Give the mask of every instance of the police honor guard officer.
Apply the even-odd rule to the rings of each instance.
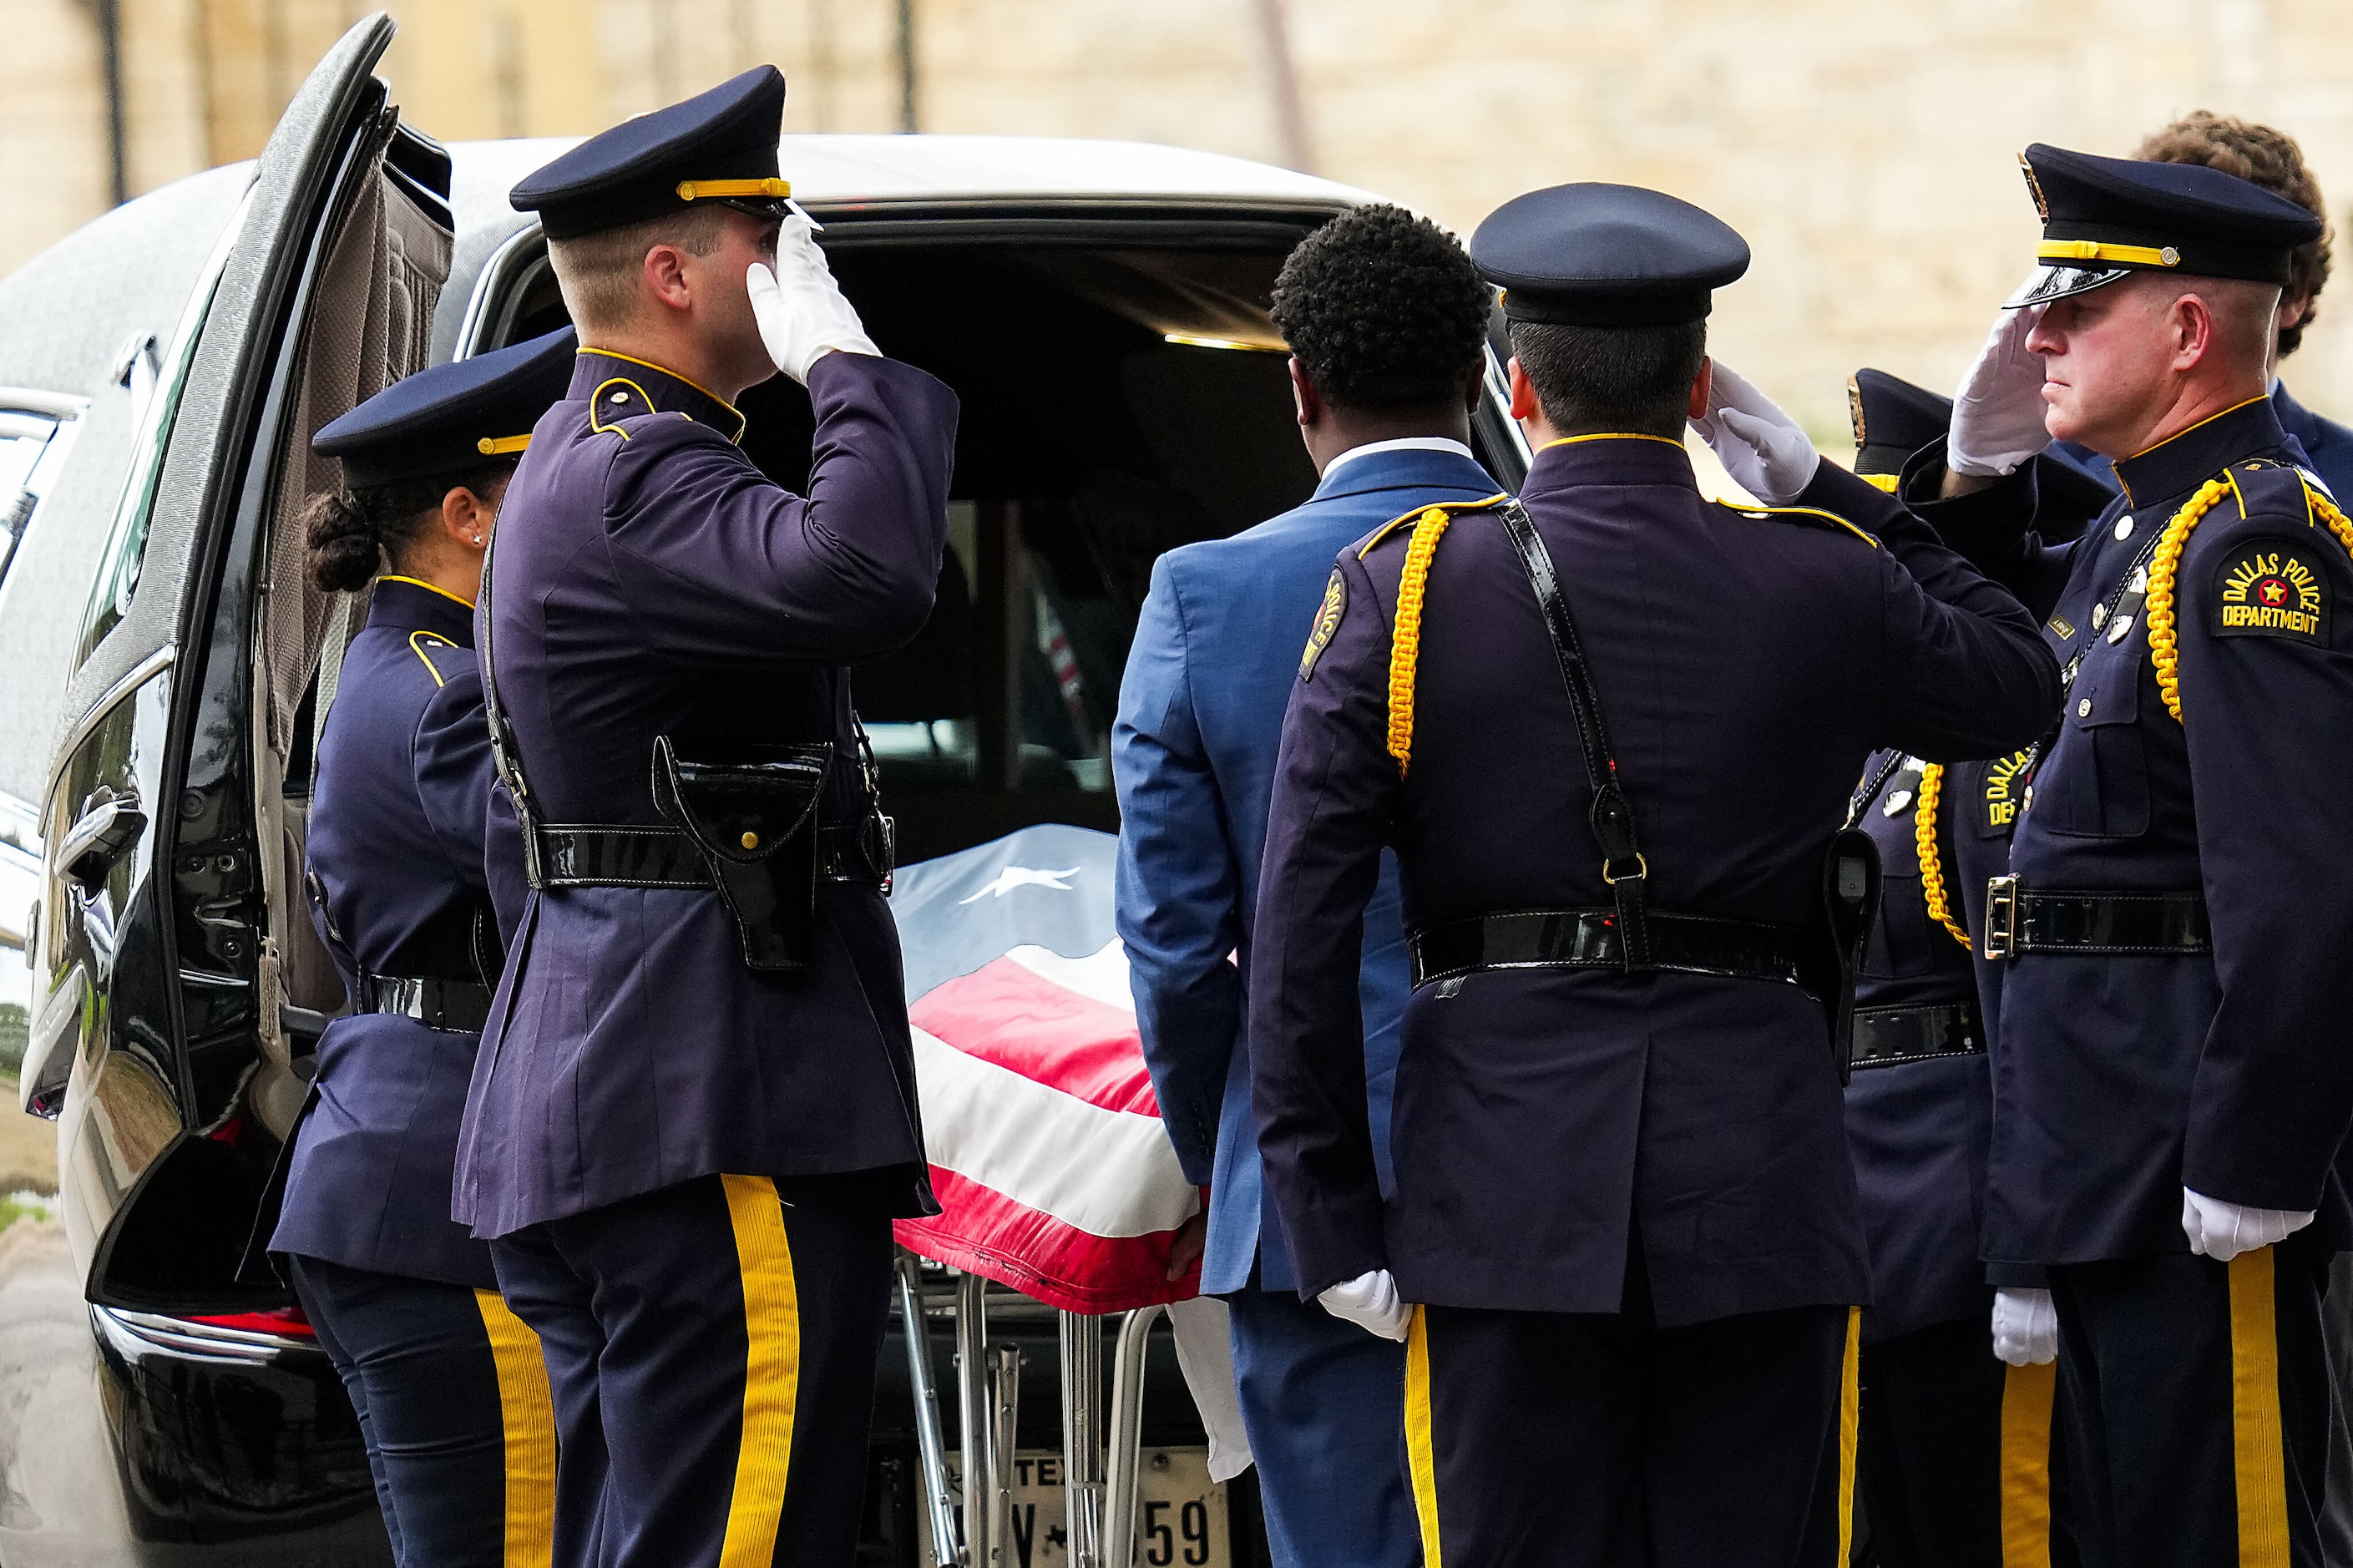
[[[2303,471],[2267,395],[2278,297],[2291,250],[2318,236],[2320,220],[2295,205],[2211,168],[2105,159],[2036,145],[2023,160],[2045,224],[2039,271],[2014,299],[1961,391],[1947,443],[1915,457],[1903,480],[1953,542],[2021,588],[2070,678],[2061,722],[2039,751],[2005,874],[1989,888],[1981,943],[2005,963],[1985,1238],[1989,1258],[2046,1264],[2059,1330],[2072,1514],[2087,1563],[2308,1563],[2329,1415],[2316,1300],[2327,1256],[2348,1239],[2343,1194],[2330,1168],[2352,1119],[2353,889],[2327,874],[2318,835],[2353,813],[2353,629],[2341,607],[2353,583],[2353,526]],[[2123,493],[2073,545],[2049,547],[2032,534],[2033,454],[2055,434],[2114,458]]]
[[[1339,556],[1342,613],[1318,624],[1284,723],[1252,958],[1250,1028],[1261,1150],[1303,1295],[1343,1284],[1409,1321],[1407,1439],[1427,1559],[1433,1564],[1821,1563],[1842,1557],[1853,1426],[1855,1309],[1870,1289],[1826,1007],[1798,979],[1837,1000],[1823,885],[1833,828],[1872,751],[1980,756],[2024,743],[2049,721],[2056,671],[2016,602],[1939,546],[1887,496],[1824,464],[1788,418],[1704,355],[1710,290],[1746,270],[1747,247],[1721,222],[1669,196],[1620,186],[1573,185],[1519,198],[1486,220],[1472,251],[1512,317],[1514,411],[1541,445],[1519,506],[1442,506],[1404,517]],[[1396,847],[1415,972],[1396,1090],[1394,1202],[1377,1184],[1356,1015],[1358,925],[1386,842]],[[1749,511],[1703,500],[1678,437],[1699,416],[1737,478],[1797,507]],[[1840,858],[1840,902],[1867,890],[1859,860]]]
[[[553,1512],[555,1442],[539,1345],[501,1300],[488,1247],[450,1220],[451,1177],[461,1111],[501,950],[491,915],[484,836],[492,761],[473,646],[472,616],[487,532],[529,430],[565,387],[575,353],[569,331],[401,380],[318,432],[313,447],[343,464],[344,493],[315,498],[306,519],[310,574],[322,591],[373,589],[366,621],[348,647],[319,748],[306,847],[312,915],[351,994],[351,1013],[328,1025],[305,1112],[281,1159],[282,1201],[266,1207],[261,1235],[288,1273],[357,1411],[396,1562],[417,1568],[504,1568],[545,1559]]]
[[[1978,1253],[1991,1095],[1988,1069],[1993,995],[1981,1005],[1978,968],[1998,979],[1999,966],[1975,958],[1972,921],[1989,871],[2005,869],[2011,814],[2004,801],[2023,752],[1993,762],[1939,763],[1890,751],[1873,756],[1848,816],[1877,842],[1883,878],[1878,917],[1859,966],[1852,1079],[1846,1092],[1846,1122],[1870,1252],[1874,1301],[1863,1316],[1858,1488],[1881,1568],[1979,1568],[2031,1542],[2046,1554],[2052,1521],[2049,1466],[2056,1342],[2015,1352],[2021,1364],[2006,1370],[1986,1338],[1991,1285],[2042,1285],[2039,1268],[1989,1275]],[[1871,368],[1850,380],[1859,477],[1893,490],[1903,461],[1948,427],[1951,401]],[[2048,453],[2040,458],[2044,528],[2073,534],[2112,493],[2089,474]]]
[[[932,1212],[894,929],[882,895],[890,852],[843,667],[908,641],[927,616],[941,563],[957,405],[939,381],[880,355],[834,283],[776,169],[784,79],[766,68],[591,139],[522,182],[512,200],[542,216],[557,277],[584,343],[568,394],[542,421],[509,496],[480,617],[486,684],[533,887],[472,1084],[459,1167],[457,1213],[491,1241],[502,1287],[544,1342],[561,1436],[555,1561],[600,1564],[846,1563],[855,1549],[895,1215]],[[745,421],[729,399],[779,370],[806,384],[816,411],[815,462],[807,500],[772,484],[736,445]]]

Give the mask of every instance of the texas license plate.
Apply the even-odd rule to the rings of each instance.
[[[1231,1562],[1226,1488],[1209,1478],[1205,1447],[1145,1449],[1140,1471],[1136,1563],[1145,1568],[1229,1568]],[[1016,1460],[1011,1496],[1011,1538],[1005,1568],[1062,1568],[1069,1563],[1063,1459],[1060,1451],[1021,1450]],[[926,1525],[918,1524],[924,1568],[938,1568]],[[950,1452],[945,1462],[952,1476],[961,1476],[960,1455]]]

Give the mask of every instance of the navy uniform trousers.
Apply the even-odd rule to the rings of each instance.
[[[706,1176],[519,1231],[491,1242],[502,1293],[543,1343],[564,1459],[555,1502],[555,1562],[602,1568],[676,1568],[684,1564],[842,1568],[853,1562],[864,1500],[867,1443],[891,1279],[892,1243],[887,1211],[855,1184],[815,1177],[790,1182],[728,1174]]]
[[[1859,1310],[1824,1305],[1745,1314],[1669,1329],[1658,1328],[1639,1250],[1629,1259],[1625,1309],[1617,1314],[1514,1311],[1433,1305],[1416,1307],[1407,1346],[1406,1446],[1425,1560],[1433,1568],[1743,1568],[1761,1563],[1758,1542],[1800,1542],[1786,1568],[1843,1568],[1849,1555],[1858,1417]]]
[[[549,1561],[555,1474],[555,1444],[540,1347],[495,1291],[364,1270],[313,1258],[290,1256],[286,1264],[305,1314],[334,1364],[357,1415],[395,1562],[409,1568],[543,1568]]]
[[[2000,1568],[2008,1561],[2073,1563],[2072,1545],[2054,1528],[2052,1436],[2057,1378],[2053,1365],[2007,1367],[1992,1352],[1989,1322],[1993,1292],[1978,1255],[1990,1108],[1989,1004],[1969,1014],[1981,991],[1968,931],[1976,929],[1989,860],[2005,863],[2010,814],[2000,791],[2019,759],[1941,766],[1883,752],[1869,764],[1855,822],[1879,845],[1883,896],[1858,974],[1857,1060],[1846,1093],[1846,1119],[1873,1268],[1873,1305],[1863,1313],[1857,1490],[1862,1527],[1879,1568]],[[2000,1283],[2043,1284],[2036,1271],[2001,1274]],[[1933,1021],[1943,1032],[1905,1028]]]
[[[2314,1520],[2323,1496],[2334,1410],[2324,1363],[2320,1307],[2329,1254],[2294,1239],[2222,1263],[2187,1253],[2054,1266],[2049,1270],[2061,1328],[2071,1511],[2084,1568],[2138,1568],[2159,1563],[2188,1568],[2318,1568],[2322,1559]],[[2232,1479],[2229,1489],[2202,1483],[2216,1475]]]

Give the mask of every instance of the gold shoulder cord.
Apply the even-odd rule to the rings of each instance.
[[[1439,540],[1451,521],[1451,514],[1442,508],[1432,507],[1423,511],[1414,527],[1401,572],[1394,623],[1389,673],[1388,751],[1397,759],[1402,777],[1409,767],[1413,728],[1413,704],[1420,626],[1427,574]]]
[[[1915,841],[1927,913],[1967,950],[1974,948],[1968,931],[1954,919],[1941,866],[1936,830],[1942,781],[1946,770],[1943,764],[1925,764],[1918,783],[1915,813]]]
[[[2148,588],[2146,600],[2150,654],[2161,696],[2170,715],[2181,722],[2174,590],[2177,573],[2189,533],[2232,487],[2227,476],[2207,481],[2168,523],[2151,560]],[[2353,552],[2353,523],[2328,498],[2306,485],[2307,505],[2348,552]]]

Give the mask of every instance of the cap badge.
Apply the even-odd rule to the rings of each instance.
[[[2023,153],[2019,155],[2019,164],[2042,221],[2047,224],[2050,220],[2050,207],[2033,168]]]
[[[1859,449],[1867,443],[1864,407],[1857,379],[1851,374],[1846,384],[1853,440]]]

